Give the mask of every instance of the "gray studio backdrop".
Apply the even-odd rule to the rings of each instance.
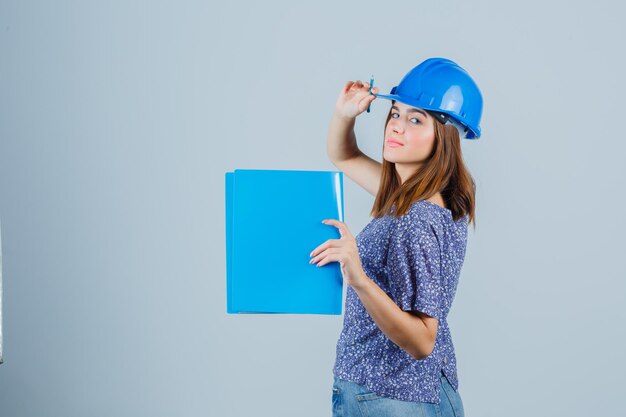
[[[625,301],[623,161],[626,150],[620,123],[625,91],[624,3],[571,1],[317,2],[55,1],[0,1],[0,215],[2,222],[4,364],[0,365],[0,416],[330,416],[335,345],[342,325],[342,316],[292,315],[229,315],[225,314],[224,173],[237,168],[335,170],[326,155],[326,132],[337,94],[347,80],[374,80],[386,92],[411,68],[430,56],[449,57],[467,68],[481,87],[485,100],[482,139],[462,144],[466,162],[477,183],[477,229],[471,232],[458,291],[449,319],[458,358],[459,388],[468,416],[615,415],[622,408]],[[381,160],[383,123],[390,102],[378,99],[357,121],[357,134],[362,151]],[[345,178],[345,219],[354,235],[368,222],[373,197]],[[281,258],[281,247],[264,247],[269,264]]]

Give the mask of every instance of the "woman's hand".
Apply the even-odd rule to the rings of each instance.
[[[372,90],[372,94],[369,93],[370,84],[357,80],[356,82],[348,81],[340,93],[336,103],[336,107],[335,111],[338,116],[345,118],[354,118],[366,110],[372,101],[376,98],[373,94],[377,94],[379,90],[375,86]]]
[[[323,220],[324,224],[332,225],[338,228],[341,236],[341,239],[330,239],[325,242],[313,250],[310,255],[312,258],[310,263],[313,264],[319,261],[318,267],[334,261],[340,262],[343,278],[347,285],[356,286],[363,283],[367,278],[363,270],[355,239],[348,229],[345,223],[333,219]]]

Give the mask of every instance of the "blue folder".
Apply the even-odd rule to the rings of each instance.
[[[329,239],[337,239],[341,237],[337,227],[320,223],[324,219],[336,219],[344,222],[343,186],[343,172],[328,171],[260,170],[236,169],[225,174],[227,313],[280,313],[341,315],[342,309],[343,281],[339,263],[332,262],[320,267],[309,263],[311,251]]]

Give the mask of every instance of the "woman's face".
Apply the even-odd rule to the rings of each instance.
[[[429,157],[433,147],[435,136],[432,116],[423,110],[395,101],[392,106],[391,115],[385,130],[385,139],[383,151],[383,158],[388,161],[394,163],[402,177],[408,176],[407,170],[413,170]],[[399,142],[397,144],[391,142]]]

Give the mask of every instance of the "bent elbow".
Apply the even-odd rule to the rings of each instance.
[[[424,360],[428,358],[431,355],[432,351],[431,352],[426,354],[424,353],[419,352],[417,353],[412,353],[411,355],[414,359],[419,360]]]
[[[412,349],[406,351],[415,359],[418,360],[423,360],[427,358],[433,353],[434,349],[434,342],[430,343],[429,343],[427,347],[422,346],[416,346]]]

